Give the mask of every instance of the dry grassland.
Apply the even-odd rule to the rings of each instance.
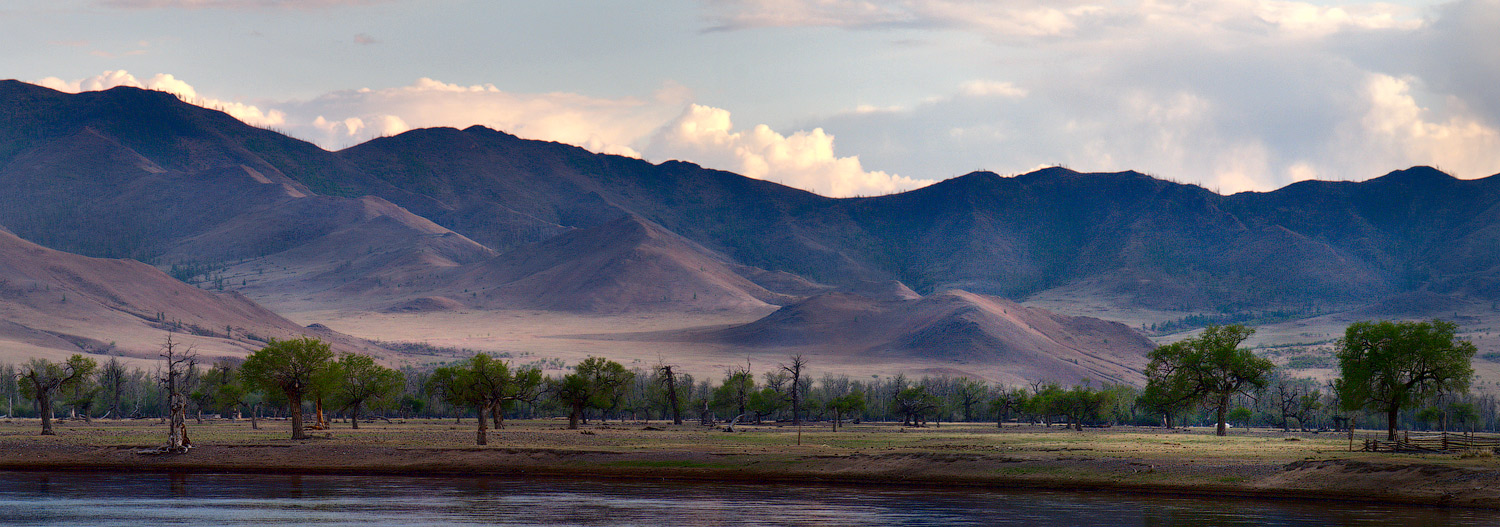
[[[954,424],[916,429],[886,423],[853,425],[835,432],[821,422],[798,429],[787,425],[748,426],[730,434],[715,428],[658,422],[592,423],[581,430],[567,430],[561,420],[512,421],[490,434],[490,446],[474,446],[473,419],[373,422],[354,430],[343,422],[307,441],[290,441],[286,421],[263,421],[261,430],[252,430],[247,421],[208,421],[188,428],[196,448],[184,455],[141,455],[137,451],[165,443],[165,427],[154,420],[61,422],[56,436],[40,437],[35,419],[0,423],[0,469],[35,469],[498,475],[534,475],[758,481],[805,481],[919,485],[1107,489],[1165,493],[1347,499],[1489,507],[1500,505],[1500,463],[1491,455],[1400,455],[1351,452],[1343,435],[1237,431],[1222,439],[1205,430],[1177,431],[1131,428],[1064,430],[1057,427]]]

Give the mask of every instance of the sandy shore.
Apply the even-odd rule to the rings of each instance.
[[[1275,445],[1288,439],[1276,435],[1214,438],[1199,434],[1100,431],[1020,430],[1002,433],[948,426],[945,431],[903,429],[886,425],[838,432],[813,429],[798,446],[787,428],[767,427],[732,434],[686,426],[611,426],[569,431],[551,422],[512,424],[483,447],[460,443],[465,436],[472,442],[473,430],[446,422],[321,432],[318,439],[295,441],[280,438],[286,430],[275,424],[257,432],[242,431],[244,424],[199,426],[198,447],[181,455],[142,455],[137,452],[155,444],[135,442],[130,433],[90,434],[81,424],[58,438],[38,438],[13,425],[0,426],[0,470],[28,470],[504,476],[541,476],[769,482],[1067,489],[1271,498],[1332,499],[1500,509],[1500,465],[1493,457],[1419,456],[1337,452],[1335,438],[1296,440],[1295,447],[1267,455],[1245,454],[1256,445]],[[117,426],[104,431],[146,433],[154,426]]]

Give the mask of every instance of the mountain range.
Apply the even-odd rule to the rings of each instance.
[[[235,291],[279,313],[342,309],[416,313],[470,309],[519,309],[587,313],[723,311],[767,316],[745,326],[682,333],[704,341],[751,347],[825,345],[856,353],[967,358],[1015,365],[1013,371],[1065,373],[1069,378],[1135,379],[1149,342],[1127,329],[1021,306],[1016,301],[1067,293],[1119,308],[1226,313],[1289,309],[1317,312],[1344,310],[1411,293],[1500,301],[1500,177],[1461,181],[1432,168],[1416,167],[1361,182],[1305,181],[1270,192],[1226,195],[1133,172],[1085,174],[1058,167],[1008,177],[981,171],[897,195],[836,199],[675,160],[659,164],[514,136],[482,127],[417,129],[334,152],[182,102],[170,94],[129,88],[68,94],[15,81],[0,81],[0,227],[51,249],[93,257],[136,259],[213,290]]]

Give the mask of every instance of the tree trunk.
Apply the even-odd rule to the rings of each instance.
[[[297,440],[307,439],[308,437],[303,428],[302,393],[287,393],[292,429],[292,439]]]
[[[1217,420],[1216,436],[1226,436],[1227,434],[1226,418],[1227,414],[1228,397],[1226,396],[1219,399],[1216,410]]]
[[[185,419],[186,397],[179,393],[169,396],[169,440],[168,449],[173,452],[184,452],[189,445],[186,435]]]
[[[574,404],[569,415],[569,422],[568,429],[578,429],[581,416],[583,410],[581,406]]]
[[[325,417],[323,406],[322,396],[320,393],[315,399],[315,413],[316,419],[315,428],[321,430],[329,428],[328,424]]]
[[[673,425],[682,425],[681,410],[677,392],[674,373],[670,367],[663,367],[666,378],[668,391],[668,398],[673,419]]]
[[[259,430],[258,421],[260,409],[260,403],[256,403],[253,408],[251,414],[251,424],[253,430]]]
[[[833,424],[833,432],[837,432],[838,428],[841,423],[841,412],[835,410],[835,420]]]
[[[477,445],[487,445],[487,434],[488,432],[486,414],[490,409],[490,405],[485,405],[478,408],[477,417],[478,422],[476,439]]]
[[[494,428],[498,430],[503,427],[503,404],[497,403],[492,406],[491,412],[494,424]]]
[[[1388,425],[1388,441],[1396,441],[1398,438],[1398,429],[1399,407],[1398,405],[1392,405],[1387,409]],[[1352,427],[1352,419],[1351,421],[1351,429]]]
[[[357,403],[350,406],[350,420],[352,429],[359,429],[358,422],[360,405]]]
[[[37,397],[38,413],[41,419],[42,425],[42,430],[40,435],[55,435],[52,425],[52,413],[50,396],[45,389],[38,388],[36,391]]]

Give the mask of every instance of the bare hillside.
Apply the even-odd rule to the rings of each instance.
[[[783,308],[754,323],[723,329],[685,333],[681,338],[754,348],[801,349],[814,354],[830,352],[862,357],[869,362],[910,361],[914,359],[981,376],[1011,380],[1050,380],[1071,383],[1089,379],[1100,382],[1140,383],[1146,355],[1155,344],[1124,325],[1088,317],[1065,316],[1034,308],[1029,308],[1004,299],[956,290],[952,290],[922,298],[878,300],[851,293],[827,293]]]
[[[239,356],[263,346],[267,339],[311,336],[329,341],[338,349],[383,355],[387,351],[324,328],[307,328],[290,321],[233,292],[214,293],[184,284],[151,266],[131,260],[89,258],[44,248],[0,230],[0,329],[0,360],[13,361],[28,357],[62,358],[74,353],[111,354],[140,359],[152,359],[170,331],[178,341],[194,347],[203,357]]]

